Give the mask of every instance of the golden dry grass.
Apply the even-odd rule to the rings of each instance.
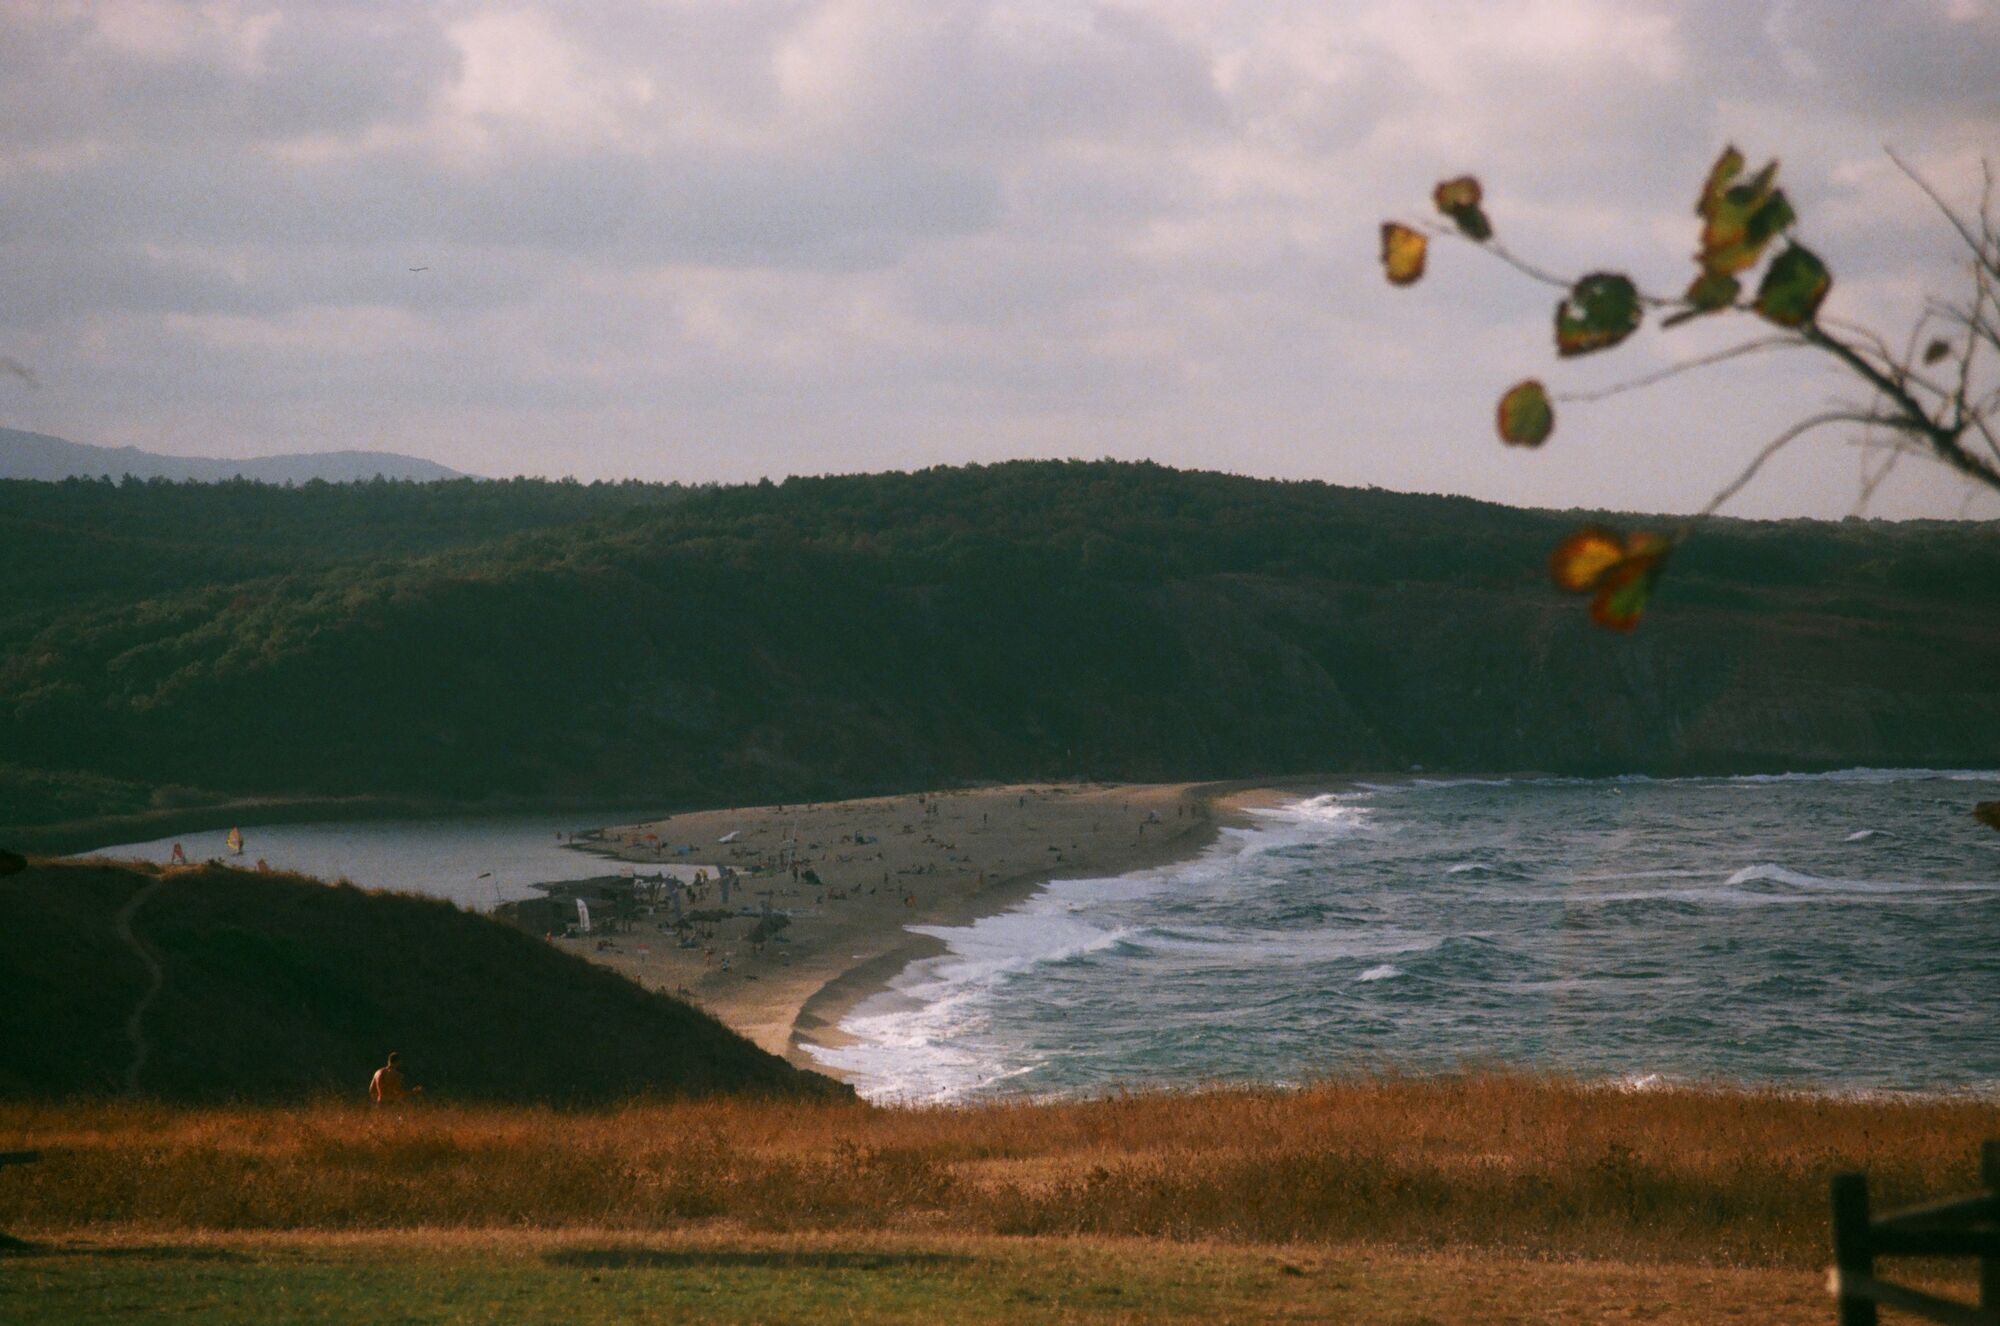
[[[1106,1236],[1233,1244],[1308,1243],[1549,1258],[1808,1268],[1827,1261],[1826,1184],[1831,1172],[1865,1167],[1884,1204],[1973,1188],[1979,1141],[2000,1134],[2000,1105],[1970,1101],[1851,1099],[1718,1091],[1624,1092],[1542,1077],[1482,1073],[1448,1078],[1345,1080],[1298,1091],[1235,1090],[931,1110],[730,1100],[581,1111],[434,1107],[386,1114],[348,1105],[197,1109],[140,1105],[0,1106],[0,1148],[42,1148],[45,1162],[0,1175],[0,1227],[31,1235],[104,1229],[364,1231],[418,1227]]]

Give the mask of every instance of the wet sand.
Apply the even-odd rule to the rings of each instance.
[[[642,917],[629,932],[553,941],[652,988],[689,998],[764,1048],[815,1068],[804,1043],[835,1044],[840,1017],[915,960],[942,951],[938,940],[907,932],[910,925],[958,925],[1014,907],[1050,878],[1110,876],[1190,857],[1212,842],[1219,828],[1251,806],[1283,799],[1283,794],[1240,783],[1180,784],[1033,784],[837,802],[704,811],[602,830],[590,846],[626,863],[705,867],[712,879],[725,864],[739,873],[724,919],[705,924],[697,947],[678,948],[663,916]],[[766,898],[790,922],[759,950],[749,938]],[[723,908],[714,882],[691,911]]]

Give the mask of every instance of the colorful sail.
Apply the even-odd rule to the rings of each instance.
[[[242,855],[244,848],[244,841],[240,828],[232,828],[227,836],[226,843],[232,855]]]

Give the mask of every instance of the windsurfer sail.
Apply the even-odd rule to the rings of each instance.
[[[242,856],[244,849],[244,840],[240,828],[232,828],[226,838],[226,843],[232,855]]]

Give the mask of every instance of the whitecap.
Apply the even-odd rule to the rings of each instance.
[[[2000,884],[1960,883],[1915,884],[1906,882],[1846,879],[1818,876],[1790,869],[1774,863],[1758,863],[1740,869],[1723,882],[1724,889],[1755,883],[1777,884],[1800,892],[1823,894],[1886,894],[1990,892],[2000,888]]]
[[[1361,982],[1372,982],[1391,978],[1402,975],[1402,969],[1392,964],[1385,963],[1366,969],[1356,979]]]

